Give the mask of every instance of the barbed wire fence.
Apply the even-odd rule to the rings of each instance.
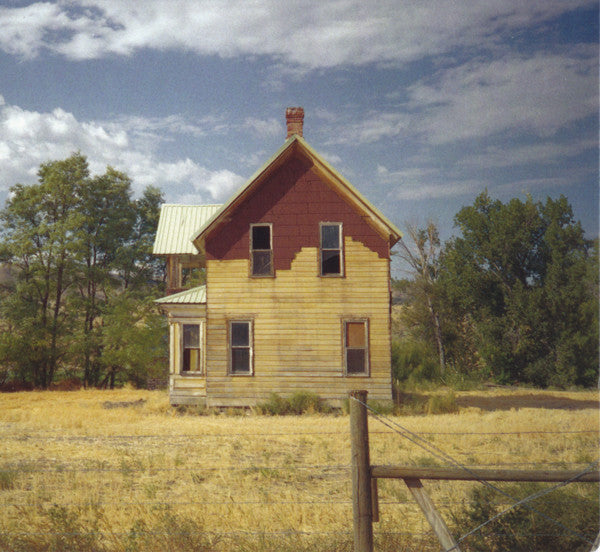
[[[437,536],[444,552],[459,551],[459,544],[494,521],[519,507],[526,509],[579,540],[592,546],[594,552],[600,540],[600,534],[594,539],[532,506],[531,502],[571,483],[585,481],[597,483],[600,460],[593,461],[577,472],[515,472],[478,470],[464,464],[426,438],[378,412],[366,403],[367,391],[354,391],[350,393],[351,409],[353,472],[354,543],[356,552],[369,552],[373,551],[372,523],[379,519],[379,507],[377,495],[377,480],[385,477],[403,479]],[[450,533],[443,519],[421,484],[422,478],[442,480],[462,479],[476,482],[509,500],[508,506],[456,539]],[[444,465],[455,469],[453,474],[446,470],[439,470],[434,475],[430,469],[414,469],[399,467],[389,469],[372,466],[369,459],[369,436],[367,413],[371,417],[426,452]],[[533,493],[520,500],[490,481],[555,481],[558,477],[560,482],[553,486]]]
[[[289,463],[256,462],[256,458],[234,458],[240,462],[224,464],[220,455],[202,454],[202,464],[191,464],[181,461],[181,465],[163,466],[157,461],[136,458],[136,451],[149,443],[158,450],[169,447],[176,461],[178,448],[183,455],[192,443],[206,448],[228,446],[248,440],[274,441],[275,446],[278,438],[299,440],[298,448],[307,447],[306,438],[330,439],[339,438],[339,432],[323,431],[288,433],[243,433],[111,435],[68,435],[50,432],[22,434],[18,425],[0,425],[0,436],[7,451],[11,441],[30,444],[34,449],[43,450],[50,444],[74,446],[70,462],[60,457],[42,457],[12,461],[6,453],[0,453],[0,520],[52,508],[73,509],[115,507],[135,513],[140,507],[151,513],[186,511],[197,507],[199,519],[223,518],[225,512],[239,510],[240,515],[265,507],[271,514],[275,509],[310,508],[318,512],[335,510],[343,519],[346,530],[321,528],[275,530],[261,526],[250,528],[243,525],[219,529],[203,527],[182,529],[175,526],[158,530],[146,529],[147,535],[170,537],[207,537],[213,541],[235,543],[239,538],[280,540],[293,539],[336,539],[348,543],[352,540],[351,464],[347,455],[348,463],[301,463],[297,458]],[[586,436],[597,432],[584,430],[471,432],[463,431],[411,432],[371,409],[373,418],[384,423],[385,429],[369,432],[374,436],[412,438],[422,450],[437,454],[439,460],[468,470],[472,468],[455,458],[460,455],[474,456],[474,451],[458,451],[449,456],[427,440],[434,437],[473,436],[516,439],[538,435],[555,435]],[[376,539],[431,544],[431,531],[419,516],[418,508],[413,500],[389,493],[378,502],[387,509],[402,507],[402,514],[375,532]],[[211,482],[217,478],[225,482],[227,473],[252,478],[261,489],[260,498],[233,497],[222,487],[218,496],[190,499],[173,491],[172,479],[184,476],[192,483]],[[48,530],[11,530],[8,523],[2,523],[0,530],[7,537],[23,536],[33,540],[46,537],[53,532],[55,537],[81,537],[128,538],[133,534],[131,529],[125,531],[96,529],[92,531],[53,527]],[[81,465],[80,450],[90,446],[119,450],[120,456],[97,462],[93,465]],[[476,466],[498,467],[534,465],[538,469],[566,465],[564,461],[537,463],[523,461],[476,463]],[[442,497],[436,505],[449,509],[464,507],[465,499]],[[399,518],[412,520],[410,530],[396,530],[392,521]],[[501,490],[508,511],[522,501]],[[90,487],[75,498],[64,489],[78,484]],[[293,490],[299,485],[306,486],[301,497],[281,491],[286,485]],[[108,475],[117,475],[105,482],[105,488],[96,480],[91,484],[83,479],[90,477],[101,478]],[[117,491],[116,496],[108,493],[112,485]],[[495,452],[485,451],[481,456],[493,456]],[[573,462],[572,467],[581,467],[581,462]],[[165,481],[158,476],[173,476]],[[460,543],[470,535],[459,538]]]

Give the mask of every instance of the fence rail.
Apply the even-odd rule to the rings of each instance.
[[[408,488],[433,530],[445,552],[460,551],[459,545],[450,532],[445,522],[421,483],[422,479],[444,480],[479,481],[491,487],[490,481],[537,482],[552,482],[559,483],[557,487],[573,482],[600,482],[600,474],[597,469],[580,471],[568,470],[508,470],[468,468],[460,465],[434,446],[428,452],[440,453],[457,466],[450,468],[420,468],[401,466],[372,466],[370,460],[367,403],[367,391],[356,390],[349,393],[351,437],[353,511],[354,529],[354,552],[373,552],[373,523],[379,521],[379,508],[377,480],[381,478],[402,479]],[[524,505],[531,497],[515,502],[507,511],[518,505]],[[529,508],[539,514],[548,517],[532,508]],[[550,520],[563,527],[558,521]],[[414,438],[408,437],[411,441],[416,442]],[[513,498],[501,491],[506,497]]]

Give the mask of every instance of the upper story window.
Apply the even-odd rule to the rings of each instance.
[[[322,276],[341,276],[343,272],[342,223],[320,223],[320,272]]]
[[[253,224],[251,227],[250,246],[251,260],[251,276],[273,276],[273,258],[272,235],[272,224]]]

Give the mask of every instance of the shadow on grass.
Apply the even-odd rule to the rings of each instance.
[[[506,410],[522,408],[536,408],[570,410],[599,409],[599,402],[596,400],[562,397],[542,392],[531,392],[533,393],[523,394],[490,396],[482,395],[470,395],[457,397],[457,402],[460,407],[474,407],[489,411],[498,410]]]
[[[599,401],[587,398],[580,398],[563,397],[542,391],[537,392],[494,395],[484,394],[472,394],[466,395],[456,394],[455,403],[460,408],[474,407],[486,411],[506,410],[524,408],[556,409],[569,410],[600,409]],[[400,414],[425,414],[432,393],[422,392],[412,392],[396,391],[394,398]]]

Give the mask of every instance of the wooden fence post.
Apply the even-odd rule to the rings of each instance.
[[[350,391],[349,403],[351,434],[352,476],[353,498],[354,542],[354,552],[373,552],[372,506],[371,487],[371,474],[369,452],[368,425],[366,405],[367,397],[367,391],[363,390]]]

